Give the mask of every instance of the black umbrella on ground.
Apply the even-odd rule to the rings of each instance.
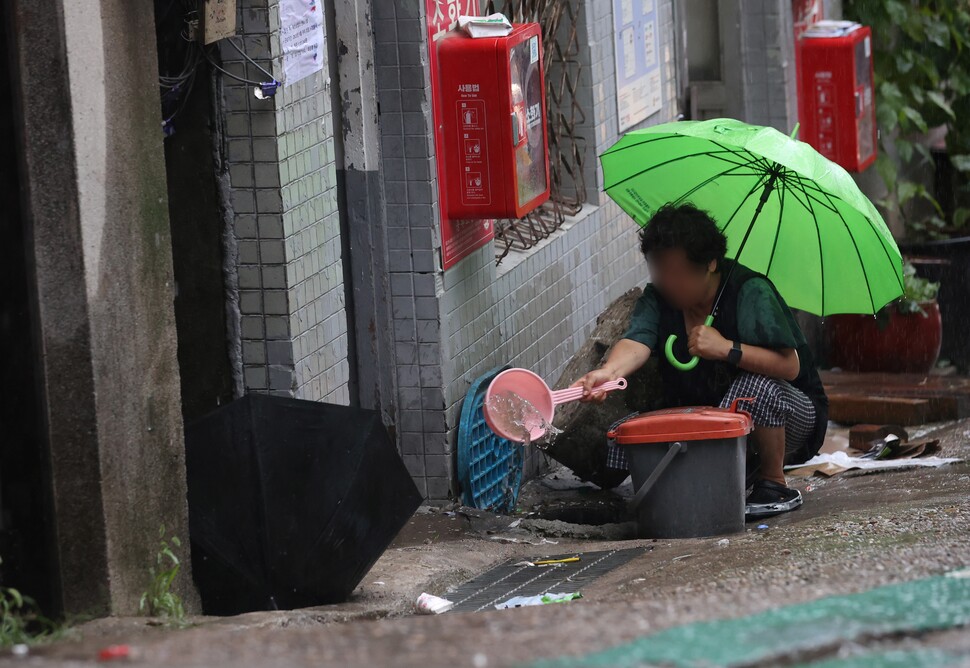
[[[295,608],[345,601],[418,507],[422,499],[376,412],[308,401],[249,394],[186,427],[188,494],[193,574],[207,614],[235,614],[246,611]]]

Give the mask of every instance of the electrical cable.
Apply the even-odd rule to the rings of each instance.
[[[273,74],[265,69],[243,51],[231,38],[227,38],[227,42],[241,55],[249,62],[273,80],[275,81]]]
[[[226,76],[246,84],[257,86],[261,86],[266,83],[271,83],[269,82],[263,82],[250,80],[243,78],[228,71],[223,68],[210,58],[208,53],[205,53],[204,56],[211,66]]]
[[[163,109],[172,109],[171,113],[166,115],[163,110],[163,131],[167,137],[174,132],[172,121],[183,111],[192,92],[199,67],[204,59],[213,69],[234,80],[256,87],[256,95],[261,98],[272,97],[280,85],[271,72],[254,60],[231,38],[226,38],[229,43],[246,61],[268,77],[268,81],[256,81],[234,74],[217,63],[207,47],[201,45],[193,36],[198,30],[199,0],[172,0],[164,11],[163,18],[167,17],[176,3],[181,4],[183,25],[181,29],[175,28],[178,36],[184,44],[184,51],[180,71],[174,74],[167,72],[159,74],[159,85],[162,91],[161,98]],[[173,45],[169,39],[170,48],[181,50],[178,46],[179,40],[175,39]]]

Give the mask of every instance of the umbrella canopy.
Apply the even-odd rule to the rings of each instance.
[[[657,208],[667,203],[690,202],[710,213],[728,237],[728,256],[769,277],[791,307],[823,316],[839,313],[874,313],[903,294],[902,258],[892,236],[878,212],[845,170],[817,153],[812,147],[770,128],[754,126],[730,119],[670,123],[628,133],[601,156],[605,191],[638,223],[645,226]]]
[[[421,497],[376,412],[307,401],[250,394],[187,426],[186,441],[188,496],[193,572],[206,614],[233,614],[256,610],[288,609],[344,601],[420,505]]]

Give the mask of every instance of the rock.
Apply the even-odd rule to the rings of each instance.
[[[626,390],[611,393],[603,404],[567,403],[557,409],[554,425],[562,431],[545,453],[574,471],[579,478],[605,489],[616,487],[626,478],[628,472],[607,468],[606,463],[606,433],[612,424],[631,413],[658,408],[660,397],[660,382],[655,363],[650,363],[628,379],[629,385]],[[566,388],[589,371],[599,367],[613,345],[626,331],[633,308],[642,291],[638,288],[629,291],[611,304],[597,319],[597,324],[590,337],[570,361],[556,385],[556,389]]]

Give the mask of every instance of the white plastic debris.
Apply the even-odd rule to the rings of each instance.
[[[717,544],[720,547],[726,547],[730,544],[730,540],[725,538],[718,541]]]
[[[537,542],[506,536],[490,536],[490,539],[505,544],[526,544],[535,546],[548,544],[557,545],[559,541],[554,541],[544,538]]]
[[[459,16],[458,21],[459,27],[467,33],[471,38],[494,37],[502,37],[511,33],[512,29],[512,24],[502,13],[495,13],[490,15],[482,17],[478,16]]]
[[[805,469],[823,465],[833,465],[843,470],[850,470],[854,469],[869,470],[902,469],[920,467],[937,467],[962,461],[958,458],[924,457],[906,459],[876,460],[850,456],[847,452],[822,453],[801,464],[786,466],[784,470]]]
[[[446,612],[454,607],[454,602],[426,593],[422,593],[418,598],[416,604],[416,608],[419,613],[426,614],[440,614]]]
[[[11,647],[11,651],[12,655],[19,657],[27,656],[29,652],[29,646],[26,644],[16,644]]]
[[[582,598],[582,594],[578,592],[566,593],[550,593],[552,592],[541,595],[514,597],[504,602],[493,606],[498,610],[523,607],[543,605],[555,603],[563,603]]]

